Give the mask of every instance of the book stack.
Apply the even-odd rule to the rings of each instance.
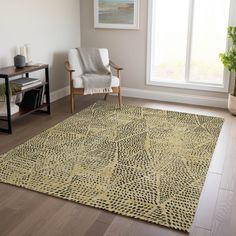
[[[43,82],[39,79],[29,78],[23,78],[25,77],[18,79],[11,81],[11,82],[14,86],[16,90],[22,91],[38,85],[41,85],[42,83]]]
[[[20,108],[23,109],[35,109],[43,105],[44,100],[45,86],[42,86],[36,89],[33,89],[24,93],[23,98],[20,104]]]

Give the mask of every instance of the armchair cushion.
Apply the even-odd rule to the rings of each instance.
[[[83,83],[83,79],[82,81],[81,77],[77,76],[79,77],[76,77],[72,78],[73,82],[73,87],[76,88],[84,88]],[[111,88],[112,87],[119,87],[120,85],[120,81],[118,77],[114,76],[112,76]]]
[[[79,53],[77,49],[70,49],[68,55],[68,59],[71,69],[75,71],[75,72],[72,73],[72,79],[76,79],[82,75],[83,73],[83,69],[82,64]],[[100,48],[99,50],[103,64],[105,64],[103,65],[109,69],[107,70],[110,70],[109,61],[109,56],[108,49],[104,48]]]
[[[72,78],[75,78],[81,76],[83,73],[82,67],[82,63],[80,59],[79,54],[77,49],[70,49],[69,53],[68,54],[68,59],[70,66],[71,69],[75,71],[72,74]]]

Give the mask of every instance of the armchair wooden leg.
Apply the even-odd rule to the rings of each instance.
[[[106,101],[109,94],[107,93],[104,98],[105,102]]]
[[[118,96],[119,108],[121,108],[122,104],[122,98],[121,93],[121,89],[119,88]]]
[[[74,113],[75,108],[74,99],[74,95],[71,91],[70,99],[71,107],[71,113]]]

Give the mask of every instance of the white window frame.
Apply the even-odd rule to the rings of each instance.
[[[224,69],[224,75],[223,84],[215,84],[196,82],[189,81],[189,65],[190,61],[189,59],[191,56],[191,43],[192,27],[193,21],[192,23],[193,16],[194,2],[195,0],[190,0],[189,22],[188,29],[187,55],[186,65],[187,67],[185,77],[185,81],[175,82],[177,81],[156,81],[152,80],[152,64],[154,56],[153,53],[154,53],[152,49],[154,44],[153,35],[154,22],[153,21],[153,0],[148,0],[148,25],[147,48],[147,54],[146,77],[146,85],[152,85],[164,87],[170,87],[187,89],[200,90],[219,92],[223,92],[224,93],[229,92],[230,78],[230,72],[226,69]],[[230,0],[229,23],[229,25],[236,25],[236,0]],[[229,43],[226,35],[226,50]]]

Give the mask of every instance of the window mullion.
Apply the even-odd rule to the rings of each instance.
[[[189,82],[190,72],[191,57],[192,45],[193,26],[194,12],[194,4],[195,0],[188,0],[190,1],[189,8],[188,26],[187,44],[186,53],[186,58],[185,75],[185,81],[188,82]]]

